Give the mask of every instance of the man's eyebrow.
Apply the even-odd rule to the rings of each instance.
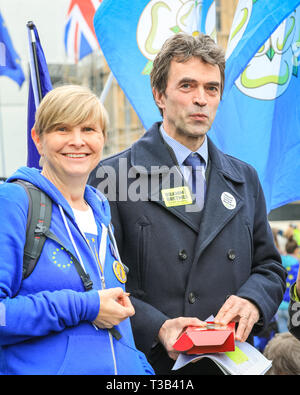
[[[182,78],[179,82],[178,80],[178,85],[185,83],[197,83],[199,82],[195,79],[187,77]],[[209,81],[205,83],[207,85],[219,87],[221,86],[221,83],[218,81]]]
[[[209,81],[205,84],[212,86],[220,87],[221,85],[222,84],[218,81]]]
[[[178,83],[178,84],[187,83],[197,83],[197,80],[193,79],[194,78],[185,77],[181,79]]]

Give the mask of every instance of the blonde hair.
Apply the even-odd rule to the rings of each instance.
[[[83,123],[88,120],[92,122],[99,122],[101,128],[105,138],[108,125],[108,116],[104,107],[97,96],[89,89],[85,87],[77,85],[65,85],[56,88],[47,93],[41,102],[36,112],[34,128],[36,132],[39,136],[48,132],[59,125],[67,124],[68,125],[75,126]]]

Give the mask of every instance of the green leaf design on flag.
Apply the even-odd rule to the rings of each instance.
[[[143,75],[150,75],[151,71],[153,67],[153,63],[152,61],[148,61],[145,67],[142,72]]]

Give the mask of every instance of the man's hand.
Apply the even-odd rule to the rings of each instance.
[[[239,323],[236,332],[235,338],[239,341],[244,342],[248,337],[254,325],[259,319],[260,314],[258,308],[252,303],[248,300],[234,295],[231,295],[226,301],[219,311],[215,319],[215,323],[223,325],[227,325],[228,323],[233,321]]]
[[[178,317],[178,318],[166,320],[160,329],[158,336],[159,341],[162,343],[171,359],[176,360],[179,354],[179,352],[174,349],[173,346],[181,332],[188,326],[202,326],[200,327],[206,326],[206,322],[201,321],[197,318],[183,317]]]
[[[129,294],[125,293],[122,288],[115,288],[105,289],[98,292],[100,299],[100,307],[98,315],[93,323],[98,327],[102,329],[111,328],[119,323],[125,319],[134,315],[135,311],[132,305],[128,296]]]

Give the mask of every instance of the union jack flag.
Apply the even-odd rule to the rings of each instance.
[[[99,45],[94,31],[93,22],[94,15],[102,0],[71,0],[67,16],[67,20],[65,28],[65,35],[64,40],[66,52],[69,59],[76,63],[84,57],[95,50],[99,49]]]

